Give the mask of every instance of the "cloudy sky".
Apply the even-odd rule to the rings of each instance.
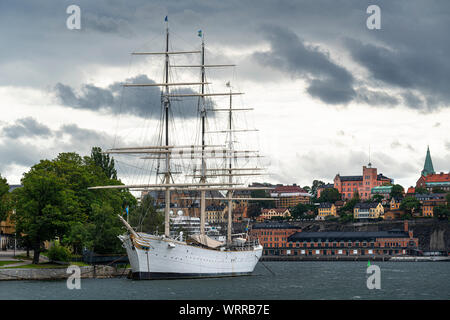
[[[304,1],[296,0],[269,1],[133,0],[64,1],[58,0],[20,1],[4,0],[0,3],[0,31],[2,43],[0,55],[0,173],[12,184],[19,183],[23,172],[43,158],[53,159],[59,152],[74,151],[87,156],[92,146],[110,147],[151,140],[159,119],[160,89],[123,89],[121,83],[161,82],[164,76],[159,60],[129,55],[133,50],[164,50],[164,17],[168,14],[171,34],[171,45],[174,50],[197,50],[200,46],[197,30],[203,30],[207,48],[207,63],[236,63],[236,68],[213,71],[208,78],[215,92],[220,92],[227,81],[246,94],[236,101],[255,110],[245,116],[251,125],[259,129],[257,137],[246,140],[248,145],[259,147],[271,174],[261,179],[266,181],[310,185],[314,178],[330,183],[336,174],[358,175],[369,161],[381,172],[406,187],[415,184],[423,165],[428,144],[431,151],[435,170],[448,172],[450,168],[450,42],[450,5],[449,1],[389,0]],[[174,119],[196,126],[196,101],[175,102]],[[370,15],[365,11],[373,3],[381,8],[381,30],[369,30],[365,24]],[[81,8],[81,30],[67,29],[67,7],[74,4]],[[172,78],[197,82],[199,76],[194,72],[173,71]],[[123,180],[131,172],[122,166],[119,171]],[[177,58],[179,62],[195,62],[194,58]],[[215,101],[217,107],[227,100]]]

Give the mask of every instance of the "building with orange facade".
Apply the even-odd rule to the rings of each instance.
[[[417,250],[419,244],[418,239],[413,237],[413,232],[408,230],[407,221],[404,226],[404,230],[397,230],[370,232],[363,231],[355,232],[298,232],[288,237],[286,250],[279,250],[287,255],[296,256],[380,256],[405,255],[411,254]]]
[[[416,184],[416,188],[424,188],[431,192],[432,192],[433,188],[440,188],[446,192],[450,192],[450,173],[443,173],[445,172],[436,173],[434,169],[429,148],[428,146],[425,159],[424,166],[423,170],[421,171],[421,175]]]
[[[258,238],[262,246],[263,244],[263,255],[281,255],[286,254],[287,241],[288,237],[296,233],[301,232],[301,228],[287,223],[279,222],[266,222],[262,223],[253,224],[250,231],[250,236],[253,238]]]
[[[285,209],[293,207],[300,203],[309,204],[311,197],[313,196],[295,184],[288,186],[277,185],[270,193],[270,197],[277,198],[275,202],[276,208],[281,208]]]
[[[441,172],[439,173],[429,174],[425,176],[422,175],[418,180],[416,184],[416,188],[424,188],[428,190],[430,192],[432,192],[433,188],[439,188],[446,192],[450,192],[450,173],[447,173]]]
[[[358,193],[360,198],[365,200],[372,198],[372,189],[375,187],[393,183],[393,179],[387,177],[382,174],[383,173],[377,174],[377,168],[372,168],[370,162],[367,167],[363,165],[363,170],[362,175],[352,176],[342,176],[338,173],[334,179],[334,188],[336,188],[342,196],[342,199],[351,199],[355,193]]]

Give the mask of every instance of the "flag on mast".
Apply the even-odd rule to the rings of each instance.
[[[165,16],[165,19],[164,19],[167,23],[168,20],[168,16]]]
[[[202,30],[198,30],[198,36],[201,37],[202,37]]]

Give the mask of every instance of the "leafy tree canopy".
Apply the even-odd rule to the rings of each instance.
[[[404,189],[401,185],[397,184],[394,184],[392,187],[390,195],[391,199],[393,197],[402,197],[404,193]]]
[[[104,252],[117,250],[121,245],[116,236],[121,233],[121,225],[116,215],[123,212],[126,206],[134,206],[136,202],[135,198],[125,189],[88,190],[88,187],[100,185],[117,185],[122,183],[118,180],[109,178],[102,167],[98,166],[91,157],[82,157],[75,153],[62,153],[52,160],[42,160],[31,168],[29,172],[25,173],[21,181],[24,187],[15,189],[13,193],[16,210],[16,229],[34,249],[34,263],[38,263],[42,245],[44,241],[50,241],[58,237],[67,245],[71,245],[76,252],[83,246],[91,246],[92,249]]]
[[[318,200],[320,202],[329,202],[333,203],[339,200],[341,200],[341,195],[337,189],[333,188],[326,188],[328,189],[324,189],[321,193],[321,195]]]
[[[8,214],[11,209],[11,198],[9,192],[9,186],[7,182],[6,178],[2,178],[1,174],[0,177],[0,221],[1,221],[5,220]]]

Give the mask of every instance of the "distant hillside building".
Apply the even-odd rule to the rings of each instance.
[[[285,209],[293,207],[300,203],[306,204],[310,203],[310,198],[311,200],[312,195],[307,192],[295,184],[290,186],[277,185],[274,190],[270,192],[270,197],[277,198],[276,203],[276,208],[281,208]]]
[[[419,179],[416,184],[416,188],[425,188],[430,192],[432,192],[433,188],[439,188],[445,191],[446,192],[450,192],[450,173],[447,173],[441,172],[437,174],[429,174],[425,176],[422,175]]]
[[[266,209],[262,208],[261,211],[261,213],[259,217],[257,217],[257,221],[260,221],[269,220],[275,217],[290,217],[291,215],[289,209],[279,208]]]
[[[381,203],[382,202],[376,203],[378,202],[372,202],[370,203],[357,203],[354,208],[354,218],[357,219],[376,219],[383,216],[384,212],[384,208]]]
[[[377,168],[372,168],[371,163],[369,163],[367,167],[363,165],[363,174],[358,176],[342,176],[338,173],[334,179],[334,188],[336,188],[342,196],[342,199],[351,199],[356,191],[358,192],[360,198],[365,200],[371,198],[373,188],[385,184],[389,184],[393,183],[393,179],[389,178],[385,176],[381,173],[377,175]]]
[[[337,217],[337,209],[335,205],[336,204],[325,202],[324,203],[320,203],[318,210],[318,214],[316,218],[318,220],[325,220],[326,217],[329,216]]]
[[[440,188],[446,192],[450,192],[450,173],[443,173],[445,172],[436,173],[434,170],[430,153],[429,147],[428,146],[423,170],[421,172],[421,176],[418,180],[416,184],[416,188],[425,188],[431,192],[433,188]]]

